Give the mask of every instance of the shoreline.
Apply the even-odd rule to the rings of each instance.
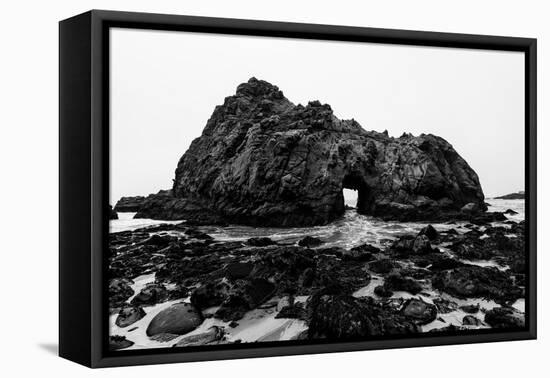
[[[251,245],[266,237],[261,229],[242,226],[212,226],[190,227],[178,221],[153,223],[148,227],[125,225],[131,229],[111,233],[111,253],[110,288],[113,280],[129,280],[126,299],[114,290],[109,297],[120,299],[111,305],[110,334],[125,338],[125,342],[111,340],[114,349],[124,346],[129,349],[168,347],[182,342],[186,345],[209,345],[213,343],[254,342],[326,337],[345,323],[333,324],[312,312],[312,306],[338,312],[347,306],[360,310],[357,315],[369,313],[382,333],[389,329],[382,318],[389,316],[401,332],[431,332],[435,330],[451,330],[490,328],[494,311],[507,311],[509,318],[524,318],[522,287],[517,281],[522,273],[512,271],[518,263],[517,250],[507,256],[497,252],[491,259],[475,259],[462,250],[469,243],[484,245],[513,239],[510,245],[516,246],[523,237],[521,214],[510,216],[506,222],[491,222],[484,225],[470,225],[465,222],[433,225],[438,236],[427,241],[417,231],[428,224],[417,222],[386,222],[386,229],[357,238],[354,246],[327,236],[328,231],[345,235],[346,223],[357,223],[352,211],[348,211],[341,224],[294,229],[279,235],[270,228],[271,237],[265,246]],[[197,307],[203,320],[192,331],[152,338],[144,332],[150,321],[165,309],[182,302]],[[499,282],[496,286],[486,285],[486,295],[497,297],[487,300],[477,297],[460,298],[455,294],[464,288],[454,288],[444,274],[453,275],[474,282],[483,282],[487,274]],[[291,276],[280,266],[266,266],[265,255],[277,261],[290,253],[306,260],[315,273],[310,287],[303,286],[305,269]],[[211,282],[226,282],[228,294],[208,293],[221,304],[202,308],[192,298],[199,289]],[[138,307],[146,314],[126,328],[115,325],[121,310]],[[248,298],[257,294],[251,281],[268,287],[261,300],[234,305],[229,298]],[[426,250],[420,253],[397,248],[408,240],[423,240]],[[319,293],[335,283],[341,292],[330,292],[330,302],[311,305],[320,298]],[[228,267],[246,267],[248,274],[242,277],[228,275]],[[394,288],[390,296],[377,295],[395,285],[396,275],[409,284]],[[146,303],[135,303],[144,290],[159,297]],[[376,272],[370,268],[388,259],[392,268]],[[320,244],[303,246],[298,241],[308,238]],[[363,227],[377,227],[375,220],[367,219]],[[464,311],[461,307],[478,307],[474,313]],[[361,243],[377,236],[379,243]],[[191,265],[196,272],[185,271]],[[244,236],[242,229],[253,232]],[[310,332],[314,324],[317,334]],[[239,241],[235,233],[243,235]],[[281,281],[289,287],[281,287]]]

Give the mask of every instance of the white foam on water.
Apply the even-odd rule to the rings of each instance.
[[[109,221],[109,231],[110,233],[135,230],[140,228],[162,224],[174,224],[181,223],[181,221],[169,221],[146,219],[136,219],[132,218],[138,213],[122,212],[117,212],[119,219]]]

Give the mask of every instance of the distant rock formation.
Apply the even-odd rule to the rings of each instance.
[[[477,175],[446,140],[431,134],[416,137],[406,133],[398,138],[389,137],[387,132],[366,131],[354,120],[341,120],[335,117],[330,106],[313,100],[306,106],[292,104],[275,85],[253,78],[239,86],[235,95],[226,98],[223,105],[217,106],[202,132],[178,162],[172,192],[149,196],[143,203],[136,217],[160,219],[210,219],[259,226],[304,226],[325,224],[341,216],[345,210],[343,188],[358,190],[357,212],[395,220],[434,220],[458,214],[465,205],[482,211],[486,210],[483,193]]]
[[[516,193],[507,194],[499,197],[495,197],[495,199],[503,199],[512,200],[521,199],[525,199],[525,193],[524,191],[520,191]]]
[[[140,196],[129,196],[127,197],[122,197],[116,204],[114,208],[116,212],[138,212],[141,207],[146,197]]]

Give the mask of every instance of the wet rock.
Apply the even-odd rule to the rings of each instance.
[[[320,245],[324,243],[323,242],[321,239],[315,237],[307,236],[306,236],[298,242],[298,245],[304,247],[315,247]]]
[[[363,249],[359,249],[353,248],[350,250],[343,250],[341,256],[342,259],[348,261],[357,261],[361,262],[362,261],[364,262],[373,260],[374,258],[373,254]]]
[[[439,234],[436,230],[432,225],[428,225],[420,230],[419,235],[424,235],[431,241],[438,239],[439,235]]]
[[[463,317],[462,324],[466,326],[478,326],[482,325],[482,321],[476,317],[472,315],[467,315]]]
[[[275,317],[276,318],[285,318],[298,319],[305,320],[307,316],[306,311],[302,302],[297,302],[290,305],[283,307]]]
[[[239,282],[239,286],[233,287],[228,297],[224,300],[219,309],[215,312],[215,317],[225,321],[238,320],[242,318],[246,312],[254,309],[267,300],[275,293],[276,287],[274,284],[264,279],[256,278],[248,281]]]
[[[387,259],[380,259],[370,262],[368,265],[368,269],[372,271],[373,272],[383,274],[389,273],[391,271],[395,268],[399,267],[399,264],[393,260]]]
[[[185,232],[186,235],[192,238],[202,240],[213,240],[213,238],[209,235],[194,228],[188,228]]]
[[[393,293],[391,290],[387,290],[383,285],[379,285],[374,288],[374,293],[379,296],[382,297],[390,297],[394,294]]]
[[[426,235],[419,235],[415,237],[410,235],[406,235],[401,237],[396,241],[392,245],[391,249],[397,253],[403,256],[414,255],[421,255],[430,253],[433,251],[429,240]]]
[[[198,327],[203,322],[203,318],[199,310],[191,304],[187,303],[176,303],[158,313],[151,321],[148,326],[146,332],[147,336],[152,336],[165,333],[180,335],[182,335],[192,331]]]
[[[248,277],[254,268],[254,264],[250,262],[234,262],[227,265],[225,269],[225,276],[230,279],[234,280],[236,279],[240,279]]]
[[[380,248],[377,247],[370,244],[365,243],[352,248],[350,249],[353,251],[363,252],[364,253],[377,254],[381,252]]]
[[[412,249],[415,254],[426,254],[432,252],[432,248],[429,239],[426,235],[420,235],[415,238]]]
[[[475,213],[480,211],[479,204],[471,202],[472,203],[468,203],[461,208],[461,211],[464,213],[469,213],[467,214]]]
[[[136,322],[141,319],[145,316],[145,311],[141,307],[137,306],[129,306],[121,309],[118,314],[117,319],[116,317],[115,323],[118,327],[123,328],[135,323]]]
[[[310,268],[306,268],[300,276],[298,281],[298,285],[305,288],[310,287],[312,286],[315,278],[315,273],[314,269]]]
[[[153,305],[164,302],[169,299],[169,293],[165,286],[161,284],[150,283],[143,288],[140,293],[135,296],[131,301],[131,304],[136,305]]]
[[[497,307],[486,312],[485,317],[485,322],[489,324],[493,328],[525,328],[525,315],[513,308],[509,307]]]
[[[460,309],[465,312],[471,314],[475,314],[479,312],[480,308],[479,304],[469,304],[471,305],[466,305],[460,306]]]
[[[406,277],[397,272],[393,272],[388,275],[385,280],[384,285],[384,289],[388,291],[405,291],[415,295],[422,291],[422,286],[415,280],[409,277]]]
[[[161,248],[167,247],[173,239],[169,236],[164,236],[157,234],[153,234],[149,239],[145,241],[145,244]]]
[[[514,285],[510,277],[509,273],[502,272],[495,268],[485,268],[477,266],[465,266],[451,270],[443,271],[436,274],[432,281],[433,287],[460,298],[477,297],[494,299],[500,302],[514,300],[518,298],[522,295],[522,291]]]
[[[255,238],[251,238],[246,241],[247,244],[252,246],[261,247],[277,244],[276,242],[271,239],[267,237],[259,237]]]
[[[124,278],[116,278],[109,281],[109,304],[110,308],[114,308],[122,305],[129,298],[134,294],[134,290],[129,286],[134,282]]]
[[[328,338],[343,339],[370,336],[417,333],[419,329],[414,323],[404,317],[374,303],[371,298],[364,300],[345,295],[339,295],[329,294],[321,291],[312,296],[309,303],[308,332],[308,338]]]
[[[412,319],[415,323],[421,325],[429,323],[435,320],[437,315],[437,311],[436,306],[431,304],[427,303],[420,299],[412,298],[405,303],[402,310],[402,314],[408,318]]]
[[[200,309],[205,309],[211,307],[220,305],[229,295],[231,289],[231,285],[225,280],[221,279],[216,279],[218,280],[208,282],[202,285],[196,289],[192,292],[190,300],[193,305]]]
[[[188,336],[184,337],[177,342],[173,347],[181,347],[200,346],[205,345],[214,344],[220,341],[224,338],[225,332],[223,328],[216,326],[211,326],[210,329],[203,333]]]
[[[125,349],[135,344],[124,336],[117,335],[113,335],[109,337],[109,349],[113,351],[123,349]]]
[[[502,213],[498,212],[487,212],[485,213],[480,213],[470,218],[470,222],[476,225],[485,225],[494,222],[500,222],[505,221],[507,220],[506,216]]]

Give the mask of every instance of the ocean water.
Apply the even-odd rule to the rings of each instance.
[[[359,214],[353,209],[346,211],[342,218],[323,226],[287,228],[264,227],[254,227],[238,225],[220,226],[207,226],[199,227],[200,230],[221,241],[237,241],[255,237],[269,237],[274,241],[293,243],[308,235],[320,238],[325,241],[324,247],[337,246],[345,248],[349,248],[366,243],[381,246],[384,240],[393,240],[404,234],[415,234],[429,222],[388,222],[369,216]],[[116,232],[128,230],[133,230],[143,227],[165,223],[178,223],[182,221],[164,221],[145,219],[132,219],[135,213],[118,213],[119,219],[110,221],[110,232]],[[509,209],[516,211],[518,215],[507,215],[508,219],[515,221],[521,221],[525,218],[524,200],[508,200],[488,199],[489,211],[505,211]],[[469,230],[463,227],[466,222],[456,222],[456,224],[436,223],[431,223],[438,231],[454,228],[459,232],[465,232]],[[354,202],[350,199],[346,204],[353,207]]]

